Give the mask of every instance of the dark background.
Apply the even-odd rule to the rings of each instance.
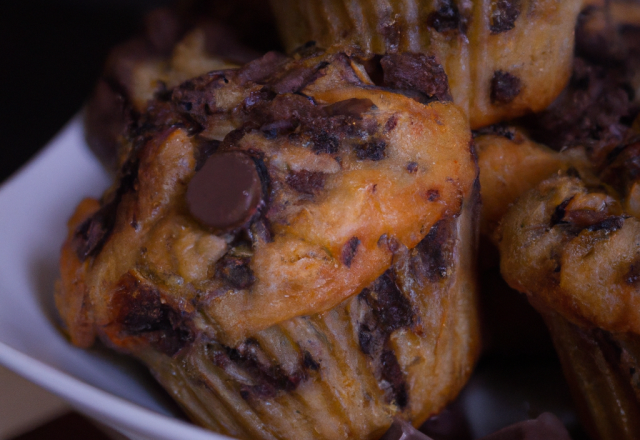
[[[0,23],[0,182],[4,181],[51,139],[70,118],[79,111],[90,94],[99,75],[109,48],[133,34],[139,28],[141,15],[153,6],[170,3],[162,0],[67,0],[45,1],[44,0],[3,1]]]

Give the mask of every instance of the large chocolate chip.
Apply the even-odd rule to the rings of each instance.
[[[224,229],[235,226],[240,226],[252,217],[260,205],[262,198],[262,184],[254,160],[245,153],[238,151],[215,154],[208,158],[203,167],[195,175],[189,184],[186,195],[187,204],[193,216],[208,226],[215,229]]]
[[[491,82],[491,102],[494,104],[498,103],[503,104],[511,103],[519,94],[522,88],[522,82],[518,77],[508,72],[499,70],[495,72]]]

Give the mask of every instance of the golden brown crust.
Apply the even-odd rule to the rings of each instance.
[[[86,283],[86,266],[78,259],[73,245],[74,233],[78,226],[99,210],[99,201],[87,198],[78,205],[75,212],[68,222],[69,235],[62,247],[60,261],[61,279],[56,286],[55,299],[56,306],[73,344],[83,348],[87,348],[93,345],[96,334],[93,309],[90,302],[89,292]]]
[[[397,414],[418,424],[453,400],[468,378],[479,351],[474,262],[479,211],[479,190],[476,161],[467,122],[461,111],[451,103],[433,102],[425,105],[409,97],[373,86],[362,67],[343,53],[333,52],[288,58],[272,53],[240,69],[210,72],[181,84],[153,101],[129,134],[126,150],[130,152],[113,187],[104,196],[94,212],[72,227],[66,244],[61,299],[88,297],[91,329],[109,346],[141,358],[198,423],[241,438],[378,438]],[[232,156],[248,167],[255,178],[247,189],[248,211],[230,223],[208,223],[207,216],[196,216],[190,191],[209,164]],[[63,316],[69,331],[85,334],[62,304]],[[70,288],[74,276],[84,279],[82,293]]]
[[[570,168],[579,169],[584,175],[587,168],[586,159],[581,149],[574,149],[563,153],[559,153],[532,141],[519,130],[512,128],[507,130],[506,134],[483,134],[476,136],[474,140],[477,150],[483,201],[480,230],[484,235],[491,237],[498,224],[513,202],[524,193],[538,185],[543,180],[560,171],[565,172]]]
[[[501,269],[506,281],[517,290],[527,293],[532,304],[538,308],[552,308],[570,321],[581,325],[594,326],[613,332],[640,332],[640,316],[638,312],[635,266],[640,254],[640,223],[637,219],[624,215],[618,201],[602,192],[589,192],[578,179],[563,177],[546,180],[535,190],[528,193],[517,202],[504,218],[500,235]]]

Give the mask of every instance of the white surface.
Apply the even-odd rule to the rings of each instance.
[[[99,348],[88,351],[76,349],[68,343],[56,327],[56,316],[53,304],[53,287],[58,275],[58,253],[66,231],[66,222],[80,200],[86,196],[98,197],[111,181],[85,146],[79,117],[75,118],[61,132],[34,160],[0,187],[0,363],[33,382],[64,398],[74,407],[92,417],[116,428],[135,438],[212,440],[227,438],[196,427],[175,417],[171,411],[171,404],[140,366]]]

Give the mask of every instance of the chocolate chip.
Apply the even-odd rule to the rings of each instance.
[[[502,33],[510,30],[515,27],[515,22],[520,14],[520,6],[521,0],[493,0],[490,21],[490,30],[492,34]]]
[[[227,75],[232,75],[233,73],[229,71],[213,71],[189,80],[181,84],[173,90],[171,99],[174,109],[178,112],[187,114],[200,124],[205,125],[207,121],[207,117],[220,111],[216,104],[216,90],[222,87],[228,83]]]
[[[437,10],[430,13],[427,19],[427,24],[438,32],[443,33],[450,30],[463,30],[463,22],[456,4],[449,0],[440,1],[440,6]]]
[[[125,335],[140,337],[144,339],[152,346],[164,353],[171,356],[177,353],[180,349],[194,340],[194,334],[187,317],[182,311],[175,309],[164,301],[160,292],[153,286],[140,281],[128,272],[122,277],[117,286],[111,302],[111,308],[116,314],[115,323],[119,325]]]
[[[394,114],[394,115],[389,118],[386,123],[384,128],[385,132],[389,132],[393,130],[397,125],[398,120],[398,116]]]
[[[439,191],[436,189],[431,189],[427,191],[427,200],[428,200],[432,202],[439,200],[440,196]]]
[[[494,103],[507,104],[513,101],[518,96],[521,91],[522,85],[521,80],[516,76],[508,72],[500,70],[495,72],[491,82],[491,102]]]
[[[118,208],[123,196],[127,193],[134,190],[138,172],[138,160],[129,160],[123,164],[119,172],[119,185],[116,191],[112,193],[109,199],[104,201],[100,209],[78,226],[74,233],[72,244],[80,261],[85,261],[88,257],[97,255],[100,251],[110,236],[116,223]]]
[[[406,167],[406,170],[411,174],[412,174],[416,173],[418,169],[418,165],[417,162],[409,162]]]
[[[278,94],[293,93],[298,92],[311,83],[323,75],[323,69],[330,64],[326,60],[313,67],[299,66],[292,68],[281,77],[273,80],[269,82],[269,88]]]
[[[209,157],[201,169],[197,172],[189,183],[186,194],[186,198],[189,209],[193,216],[206,225],[215,229],[224,229],[244,224],[255,214],[262,201],[262,183],[255,162],[249,155],[239,151],[217,153]]]
[[[304,368],[313,371],[318,371],[320,368],[320,364],[312,357],[311,353],[305,350],[303,354],[303,359],[302,363]]]
[[[358,160],[367,160],[378,161],[384,159],[385,157],[386,142],[381,140],[375,140],[370,142],[369,142],[356,146],[355,152]]]
[[[416,91],[435,99],[442,101],[451,101],[451,97],[449,89],[448,78],[442,66],[437,62],[435,57],[426,55],[421,53],[414,53],[406,52],[385,55],[380,61],[384,74],[384,82],[386,86],[401,90]]]
[[[383,274],[369,288],[365,288],[360,294],[360,298],[364,299],[371,308],[376,322],[376,327],[389,335],[395,330],[399,328],[412,326],[416,318],[412,306],[396,284],[393,270],[388,270]]]
[[[306,170],[302,170],[297,172],[291,172],[285,179],[287,184],[298,192],[311,195],[318,193],[324,187],[325,179],[325,173],[319,172],[313,172]]]
[[[214,140],[202,140],[198,145],[196,162],[195,171],[199,171],[203,167],[207,160],[212,154],[216,152],[220,144],[220,141]]]
[[[255,278],[249,265],[250,259],[246,257],[241,257],[225,256],[222,260],[218,262],[216,269],[216,276],[227,282],[228,284],[237,289],[245,289],[251,286],[255,282]]]
[[[389,383],[391,388],[390,396],[393,402],[401,409],[407,406],[409,397],[407,387],[406,378],[399,364],[396,356],[393,350],[387,349],[382,352],[380,359],[382,379]]]
[[[356,254],[360,241],[357,237],[353,237],[343,246],[341,254],[341,260],[344,265],[350,268],[352,261]]]
[[[449,218],[440,220],[433,226],[425,237],[411,252],[411,257],[412,265],[415,271],[419,276],[427,279],[432,282],[436,282],[448,277],[450,268],[453,264],[453,258],[454,246],[456,238],[456,230],[454,226],[453,220]]]
[[[334,154],[338,152],[340,143],[339,139],[334,135],[326,131],[322,130],[312,134],[312,139],[313,145],[312,149],[316,154],[325,153],[330,154]]]
[[[241,387],[241,396],[246,400],[253,398],[266,399],[275,398],[279,391],[291,392],[297,388],[301,382],[305,381],[309,376],[307,370],[315,371],[315,367],[319,368],[319,364],[306,352],[302,357],[299,364],[293,372],[287,372],[281,365],[272,363],[256,339],[249,338],[235,348],[215,344],[209,345],[209,351],[213,363],[220,368],[227,369],[234,365],[235,374],[229,375],[234,378],[238,378],[237,370],[241,369],[244,374]],[[246,384],[248,378],[250,384]]]

